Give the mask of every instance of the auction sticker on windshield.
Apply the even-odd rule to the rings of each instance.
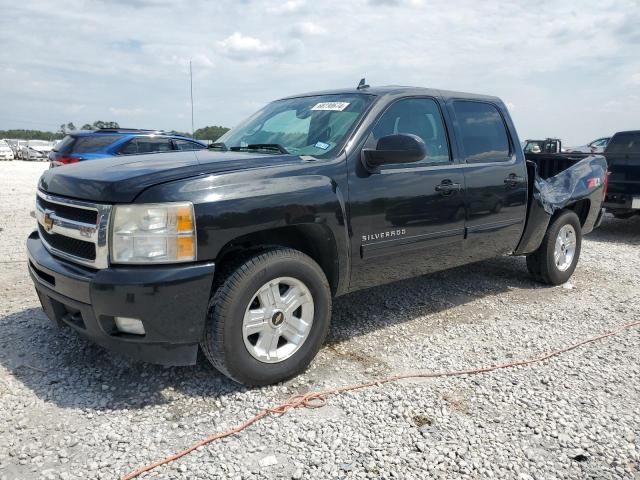
[[[317,104],[310,110],[339,111],[343,111],[351,102],[322,102]]]

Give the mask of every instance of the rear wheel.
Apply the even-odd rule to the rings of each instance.
[[[569,280],[575,270],[581,251],[582,232],[580,222],[574,211],[563,211],[552,221],[538,250],[527,257],[527,266],[530,273],[537,281],[551,285],[559,285]]]
[[[217,369],[237,382],[252,385],[264,385],[282,381],[301,373],[313,359],[324,341],[329,327],[331,312],[331,292],[323,271],[311,258],[296,250],[279,248],[252,255],[239,266],[230,271],[211,299],[204,338],[201,344],[204,354]]]

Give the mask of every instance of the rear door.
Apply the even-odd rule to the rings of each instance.
[[[363,147],[375,149],[378,140],[384,136],[402,133],[414,134],[422,138],[426,145],[427,156],[417,163],[386,165],[373,174],[363,167],[359,150],[349,160],[349,191],[352,240],[352,289],[384,283],[460,264],[464,229],[464,177],[462,169],[454,161],[441,105],[437,98],[411,97],[396,100],[388,106],[375,122]]]
[[[511,137],[506,118],[498,105],[482,101],[452,99],[447,103],[455,120],[455,127],[459,146],[465,163],[466,207],[466,219],[467,237],[465,241],[465,257],[470,261],[480,260],[511,252],[517,246],[523,231],[526,218],[527,196],[527,173],[523,154],[521,148],[515,148],[517,139]]]

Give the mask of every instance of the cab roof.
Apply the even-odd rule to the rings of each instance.
[[[304,93],[281,98],[281,100],[311,96],[349,94],[356,94],[376,96],[380,97],[405,95],[410,96],[432,96],[441,97],[445,99],[451,98],[464,99],[483,100],[493,102],[502,102],[498,97],[493,96],[470,93],[418,87],[390,85],[385,86],[371,86],[359,89],[353,88],[336,89]]]

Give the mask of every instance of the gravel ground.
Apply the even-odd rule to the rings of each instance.
[[[168,368],[129,362],[50,324],[40,308],[26,270],[24,242],[35,223],[31,215],[36,181],[46,164],[13,161],[0,167],[0,479],[111,479],[183,447],[211,433],[234,426],[264,407],[284,401],[289,395],[416,370],[459,369],[530,357],[640,318],[640,217],[626,222],[609,218],[584,242],[581,262],[570,284],[550,289],[530,281],[522,258],[501,258],[472,266],[364,291],[337,299],[329,341],[306,374],[283,385],[249,390],[230,382],[201,361],[196,367]],[[640,478],[640,328],[538,364],[475,376],[399,382],[331,398],[323,409],[293,411],[281,417],[270,417],[236,436],[208,446],[145,477],[179,479],[239,478],[508,478],[531,479],[570,478]]]

